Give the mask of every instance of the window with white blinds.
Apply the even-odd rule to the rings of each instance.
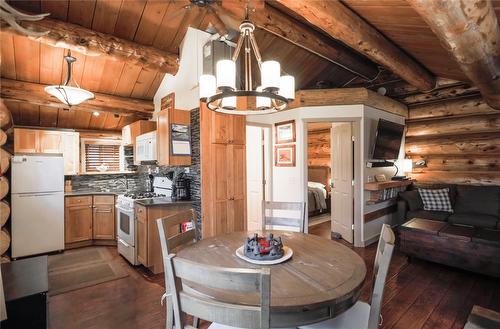
[[[83,141],[84,150],[83,155],[85,173],[86,172],[90,173],[93,172],[120,172],[120,144],[107,141]]]

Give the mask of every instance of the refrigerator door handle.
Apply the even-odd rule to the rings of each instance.
[[[41,193],[30,193],[16,194],[20,197],[28,197],[45,196],[56,195],[63,192],[45,192]]]

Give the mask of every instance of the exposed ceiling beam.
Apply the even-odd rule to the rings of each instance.
[[[385,67],[422,91],[432,90],[435,85],[435,77],[425,68],[406,54],[383,35],[348,8],[339,1],[320,0],[314,1],[278,0],[275,1],[287,9],[292,11],[313,26],[321,30],[335,39],[339,40],[379,64]]]
[[[70,49],[88,56],[98,56],[103,55],[120,60],[126,61],[146,68],[176,75],[179,66],[178,61],[178,55],[157,49],[153,47],[139,44],[135,42],[119,38],[112,35],[95,31],[78,25],[48,18],[38,21],[23,21],[23,26],[29,30],[38,31],[50,31],[48,34],[40,36],[28,36],[10,27],[2,28],[2,32],[9,32],[24,36],[50,46]]]
[[[489,0],[478,0],[456,1],[438,0],[434,1],[422,0],[406,0],[423,18],[440,40],[443,45],[453,56],[465,74],[479,89],[486,102],[495,109],[500,110],[500,29],[494,8]]]
[[[154,110],[154,106],[152,101],[148,101],[121,97],[98,93],[94,93],[96,98],[71,107],[72,110],[78,110],[90,112],[98,111],[111,113],[123,116],[132,116],[140,118],[151,118]],[[70,109],[67,105],[62,103],[54,97],[47,94],[44,90],[45,85],[2,78],[0,92],[2,99],[7,101],[26,102],[31,104],[63,109]]]
[[[265,6],[255,9],[255,12],[250,12],[250,18],[256,26],[269,32],[323,58],[340,66],[354,74],[368,80],[375,78],[378,73],[378,69],[375,65],[345,46],[335,41],[330,40],[326,37],[293,18],[266,4]],[[223,9],[214,8],[222,18],[231,19],[233,23],[231,27],[238,29],[238,25],[244,17],[245,2],[223,1],[221,5]]]

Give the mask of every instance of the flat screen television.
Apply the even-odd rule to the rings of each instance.
[[[394,160],[398,158],[399,153],[402,140],[404,132],[404,125],[399,124],[382,119],[379,119],[377,129],[372,159],[377,160]]]

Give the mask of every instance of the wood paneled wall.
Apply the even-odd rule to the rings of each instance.
[[[406,155],[410,157],[415,161],[426,160],[426,167],[413,169],[412,177],[421,182],[439,182],[480,185],[500,185],[500,111],[494,110],[487,105],[481,97],[465,99],[442,102],[410,108],[407,124],[406,143]]]
[[[330,167],[331,160],[330,159],[331,154],[330,151],[330,129],[320,129],[322,130],[308,131],[308,166],[313,166]]]

